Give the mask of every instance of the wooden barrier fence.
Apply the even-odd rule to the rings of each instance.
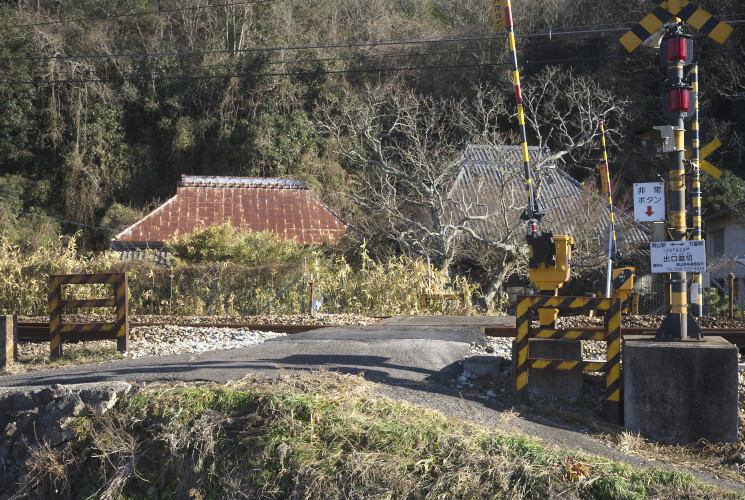
[[[103,340],[116,340],[118,352],[126,352],[129,348],[129,318],[128,277],[127,273],[103,273],[93,274],[51,275],[49,284],[50,348],[51,359],[56,359],[62,356],[62,346],[64,341],[77,334],[94,334],[96,339]],[[63,311],[70,309],[93,308],[99,307],[116,308],[115,322],[111,323],[100,322],[86,323],[66,323],[62,321]],[[62,286],[67,285],[87,285],[90,284],[113,284],[113,298],[82,299],[63,299],[62,294]]]

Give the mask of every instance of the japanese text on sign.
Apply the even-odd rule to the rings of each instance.
[[[634,183],[633,188],[634,212],[636,221],[641,222],[645,222],[664,221],[666,212],[665,207],[665,192],[664,183],[660,182],[653,182],[651,183]]]
[[[507,26],[505,10],[507,6],[507,0],[492,0],[493,10],[492,8],[494,26],[497,31],[499,31],[507,29]]]
[[[705,240],[693,240],[691,241],[677,241],[655,242],[651,242],[651,260],[653,273],[686,272],[704,272],[706,268],[706,261]]]

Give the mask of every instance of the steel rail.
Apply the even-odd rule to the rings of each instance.
[[[719,336],[734,344],[739,348],[745,348],[745,328],[701,328],[705,336]],[[501,338],[512,338],[516,336],[516,329],[513,327],[487,327],[481,327],[482,332],[485,336]],[[638,336],[647,335],[651,336],[655,335],[658,327],[629,327],[621,329],[622,336]],[[578,330],[582,330],[590,332],[602,332],[604,328],[598,327],[587,327],[579,326],[566,329]]]
[[[285,333],[289,335],[328,327],[333,325],[292,325],[241,323],[197,323],[175,322],[131,322],[131,328],[142,327],[155,327],[174,326],[204,328],[210,327],[217,328],[239,328],[257,331]],[[49,322],[19,322],[17,325],[19,341],[49,341]],[[720,336],[742,348],[745,348],[745,328],[701,328],[706,336]],[[500,338],[512,338],[516,336],[516,328],[511,326],[482,326],[481,330],[485,336]],[[658,327],[630,327],[622,329],[622,336],[654,335]],[[101,338],[94,332],[66,333],[66,340],[97,340]],[[602,327],[593,327],[577,326],[570,329],[603,332]],[[390,328],[397,328],[392,324]]]
[[[144,327],[155,327],[174,326],[204,328],[208,327],[219,328],[238,328],[258,331],[294,334],[330,326],[331,325],[288,325],[266,324],[234,323],[191,323],[169,322],[131,322],[129,328]],[[50,329],[49,322],[18,322],[17,327],[17,336],[19,341],[50,341]],[[65,340],[75,341],[92,340],[101,340],[101,335],[94,332],[66,332]],[[65,323],[65,325],[82,325],[86,323]]]

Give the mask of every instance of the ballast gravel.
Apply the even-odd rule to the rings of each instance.
[[[242,328],[210,327],[168,326],[132,328],[130,340],[130,350],[123,356],[131,358],[137,358],[145,356],[158,356],[176,354],[202,352],[217,350],[242,348],[257,345],[269,339],[287,336],[285,333],[256,331]]]

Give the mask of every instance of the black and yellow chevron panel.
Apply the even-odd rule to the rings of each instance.
[[[614,298],[536,296],[522,296],[518,299],[516,319],[517,334],[515,344],[514,380],[516,400],[523,405],[529,403],[528,388],[530,369],[542,369],[566,371],[606,372],[606,396],[604,406],[604,412],[607,420],[614,423],[620,423],[621,415],[620,397],[621,387],[620,355],[621,343],[621,299]],[[589,340],[605,340],[607,344],[607,360],[571,360],[530,358],[529,338]],[[584,311],[590,310],[603,311],[605,332],[597,332],[582,330],[562,330],[546,328],[531,329],[531,323],[540,308],[557,308],[561,310]]]
[[[719,20],[708,12],[692,3],[689,3],[683,7],[677,15],[691,26],[702,32],[712,39],[721,44],[724,44],[734,29],[725,22]]]
[[[719,20],[705,10],[686,0],[671,0],[667,1],[655,0],[658,6],[639,23],[621,37],[620,42],[626,48],[628,52],[632,52],[673,18],[678,17],[691,26],[702,32],[720,44],[724,44],[734,29],[725,22]]]

